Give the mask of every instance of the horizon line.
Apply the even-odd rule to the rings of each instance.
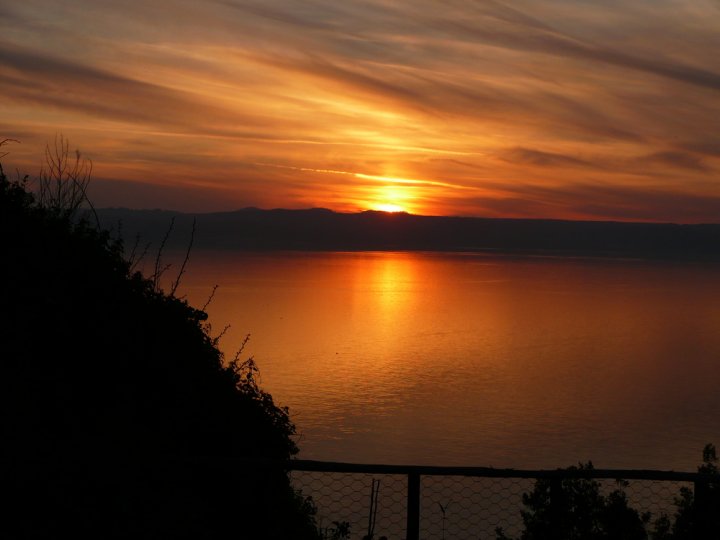
[[[369,214],[385,216],[411,217],[437,219],[460,219],[498,221],[521,221],[579,223],[594,223],[642,225],[695,226],[720,226],[720,222],[702,222],[696,223],[664,221],[631,220],[615,219],[577,219],[533,217],[501,217],[452,215],[420,214],[404,211],[388,211],[373,209],[369,209],[353,211],[339,211],[324,207],[286,208],[281,207],[263,208],[252,206],[244,207],[231,210],[203,211],[186,211],[163,208],[132,208],[123,206],[96,208],[97,211],[162,212],[192,216],[226,214],[255,211],[260,212],[324,212],[337,215],[354,215]]]

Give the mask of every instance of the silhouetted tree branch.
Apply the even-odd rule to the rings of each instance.
[[[70,157],[69,142],[62,134],[56,136],[52,147],[47,143],[45,150],[45,165],[41,168],[38,179],[38,201],[40,206],[60,216],[67,218],[72,218],[83,203],[87,204],[95,219],[97,227],[101,226],[96,211],[87,196],[87,189],[91,179],[93,165],[91,160],[83,157],[77,148],[74,153],[74,158]]]
[[[154,271],[151,277],[154,290],[159,292],[160,288],[159,281],[166,270],[170,268],[171,264],[162,265],[162,255],[168,240],[174,227],[175,217],[172,217],[167,230],[161,242],[156,255],[154,267]]]
[[[197,220],[193,219],[192,229],[185,256],[177,276],[171,286],[170,295],[174,297],[180,283],[182,275],[184,274],[190,255],[191,250],[193,245],[194,238],[196,230],[196,221]]]

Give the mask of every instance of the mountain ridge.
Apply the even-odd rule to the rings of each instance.
[[[186,213],[168,210],[135,210],[124,208],[106,208],[97,210],[102,226],[122,235],[125,240],[139,235],[143,242],[155,243],[161,241],[173,220],[173,232],[168,239],[167,248],[181,247],[187,244],[194,220],[197,226],[193,245],[200,249],[344,251],[392,250],[397,251],[489,251],[496,252],[676,259],[720,260],[720,224],[690,224],[515,218],[491,218],[448,216],[426,216],[404,213],[390,213],[369,210],[355,213],[342,213],[323,208],[299,209],[264,209],[249,207],[232,211],[204,213]]]

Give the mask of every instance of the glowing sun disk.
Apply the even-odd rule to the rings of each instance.
[[[405,208],[401,206],[396,204],[386,203],[382,203],[378,204],[375,204],[373,207],[374,210],[393,213],[397,212],[401,212],[405,211]]]
[[[414,198],[413,189],[407,186],[391,185],[387,185],[376,188],[368,205],[371,209],[386,212],[404,212],[408,211],[408,205]]]

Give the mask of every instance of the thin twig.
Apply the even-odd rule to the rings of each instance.
[[[232,326],[229,324],[227,324],[220,333],[219,335],[214,338],[213,339],[214,344],[217,345],[221,339],[230,328]]]
[[[153,280],[153,290],[158,291],[158,287],[160,278],[162,274],[171,265],[167,265],[162,271],[160,269],[162,254],[168,239],[174,227],[175,218],[174,215],[171,219],[170,224],[160,245],[156,256],[154,269]]]
[[[20,144],[18,140],[13,139],[9,138],[6,138],[1,141],[0,142],[0,147],[1,147],[8,143],[12,142]],[[0,158],[4,157],[9,153],[7,152],[0,154]]]
[[[217,289],[218,289],[218,284],[214,285],[212,291],[207,300],[205,304],[202,306],[201,311],[205,312],[207,308],[210,304],[213,299]]]
[[[130,268],[130,272],[133,273],[135,272],[136,268],[144,259],[149,251],[151,246],[150,242],[146,243],[143,250],[141,254],[136,258],[136,249],[140,240],[140,236],[139,232],[136,236],[136,241],[129,262],[131,264]]]
[[[182,264],[175,281],[172,283],[171,287],[170,296],[174,296],[176,291],[180,284],[181,278],[185,271],[190,255],[191,250],[193,245],[196,228],[196,219],[193,219],[193,222],[191,234],[186,253]]]
[[[239,361],[240,356],[244,350],[250,338],[251,334],[247,334],[244,339],[234,356],[233,363],[235,363]]]
[[[38,178],[38,199],[40,206],[51,210],[61,216],[71,218],[86,201],[94,218],[99,229],[100,223],[99,217],[87,195],[87,190],[92,174],[93,166],[91,160],[82,157],[79,150],[75,150],[75,159],[71,163],[69,155],[69,141],[61,134],[56,136],[52,147],[47,143],[45,149],[45,165],[41,168]]]

